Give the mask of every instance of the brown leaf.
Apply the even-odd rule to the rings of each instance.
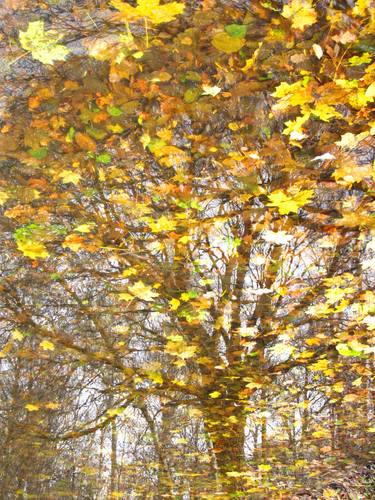
[[[75,140],[78,145],[83,149],[89,151],[96,151],[96,144],[94,140],[89,136],[86,134],[79,132],[78,131],[75,135]]]

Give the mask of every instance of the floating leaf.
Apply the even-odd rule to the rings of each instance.
[[[76,185],[78,184],[81,178],[81,175],[77,172],[76,172],[69,170],[62,170],[64,171],[60,172],[59,177],[62,181],[64,183],[72,183]]]
[[[283,6],[282,15],[283,17],[292,20],[292,27],[298,29],[302,30],[305,26],[309,26],[313,24],[317,21],[317,13],[312,6],[312,0],[289,0],[288,4]]]
[[[139,280],[139,281],[128,287],[129,292],[134,296],[143,300],[148,301],[152,301],[156,297],[160,294],[152,290],[153,287],[145,284],[144,285],[143,281]]]
[[[40,242],[36,241],[28,240],[22,241],[17,241],[17,248],[27,257],[32,258],[30,259],[47,258],[49,254],[44,244]]]
[[[55,346],[52,342],[48,340],[43,340],[39,345],[43,350],[47,351],[51,351],[55,350]]]
[[[88,135],[81,132],[77,132],[75,135],[75,140],[78,145],[83,149],[87,151],[95,151],[96,149],[96,144],[94,140]]]
[[[45,64],[53,64],[54,61],[63,61],[69,53],[69,49],[63,45],[58,43],[63,36],[52,30],[48,31],[44,31],[44,21],[32,21],[34,22],[29,22],[27,30],[19,32],[19,39],[22,47],[32,53],[33,58]]]
[[[194,87],[186,90],[184,94],[184,101],[189,104],[195,102],[199,97],[202,93],[201,89],[198,87]]]
[[[45,158],[48,154],[48,149],[46,148],[37,148],[39,149],[31,150],[33,149],[28,150],[28,153],[34,158],[41,160]]]
[[[25,405],[25,409],[30,412],[38,411],[39,410],[39,406],[36,405],[31,403],[29,403]]]
[[[111,155],[107,153],[103,153],[97,156],[96,155],[96,160],[98,163],[107,164],[111,163],[112,159]]]
[[[123,114],[123,110],[121,108],[114,106],[108,106],[107,109],[107,111],[111,116],[116,117],[120,116]]]
[[[239,51],[245,44],[245,40],[240,38],[234,38],[225,32],[222,32],[215,34],[212,40],[212,44],[216,49],[226,53],[231,53]]]
[[[159,0],[137,0],[137,6],[135,8],[121,0],[112,0],[111,5],[121,12],[118,17],[125,21],[133,21],[145,18],[149,19],[152,23],[157,24],[173,21],[177,16],[183,12],[185,7],[183,3],[176,2],[172,2],[161,5]]]
[[[247,25],[231,24],[230,25],[226,25],[224,28],[230,37],[237,38],[244,38],[246,34],[247,30]]]
[[[306,204],[310,200],[314,193],[314,190],[307,190],[301,191],[297,194],[293,196],[286,195],[282,190],[277,190],[272,193],[268,197],[271,202],[266,205],[273,207],[278,207],[279,213],[283,215],[291,213],[297,213],[299,208]]]

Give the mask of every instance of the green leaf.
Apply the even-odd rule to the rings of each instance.
[[[106,153],[102,153],[96,157],[96,161],[99,163],[105,164],[109,164],[112,160],[112,158],[110,154]]]
[[[226,25],[224,29],[228,33],[230,37],[235,38],[244,38],[246,34],[247,30],[247,25],[231,24],[230,25]]]
[[[69,49],[63,45],[58,43],[63,36],[52,30],[46,31],[44,29],[44,21],[35,21],[33,22],[29,22],[27,30],[19,32],[19,38],[22,48],[30,52],[33,58],[45,64],[53,64],[54,61],[63,61],[69,53]]]
[[[86,127],[86,131],[88,135],[97,140],[102,140],[107,134],[107,132],[101,129],[93,127]]]
[[[122,109],[118,107],[114,106],[108,106],[107,109],[107,111],[111,116],[116,117],[121,116],[123,113]]]
[[[48,149],[46,148],[40,148],[33,150],[34,149],[29,149],[28,152],[32,157],[40,160],[44,159],[48,154]]]
[[[67,133],[65,137],[66,138],[66,142],[71,143],[73,141],[75,134],[75,129],[74,127],[70,127],[68,132]]]
[[[184,94],[184,101],[187,103],[191,103],[195,102],[198,99],[202,92],[200,88],[196,87],[194,88],[187,89],[185,93]]]

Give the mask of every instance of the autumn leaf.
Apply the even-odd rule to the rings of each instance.
[[[310,200],[314,193],[312,190],[304,190],[293,196],[286,195],[282,190],[277,190],[272,193],[268,197],[270,202],[266,206],[277,207],[280,214],[283,215],[291,213],[297,213],[300,207],[304,205]]]
[[[76,172],[69,170],[64,170],[59,173],[58,177],[62,180],[63,183],[71,183],[77,185],[81,179],[81,175],[77,172]]]
[[[43,350],[47,351],[51,351],[55,350],[55,346],[52,342],[48,340],[43,340],[39,345]]]
[[[82,236],[72,233],[72,234],[66,236],[66,237],[62,245],[63,248],[68,248],[75,252],[77,252],[83,248],[84,248],[85,244],[84,239]]]
[[[19,32],[19,39],[22,47],[32,53],[33,58],[45,64],[53,64],[54,61],[63,61],[70,52],[68,48],[63,45],[58,43],[63,37],[63,36],[52,30],[46,31],[44,29],[44,21],[32,21],[34,22],[29,22],[27,30]]]
[[[173,21],[176,17],[184,11],[185,7],[183,3],[175,2],[171,2],[161,5],[160,4],[160,0],[137,0],[137,7],[133,7],[127,3],[120,0],[112,0],[111,5],[121,12],[118,17],[125,21],[135,21],[139,19],[145,18],[149,19],[152,23],[157,24]]]
[[[75,140],[78,145],[83,149],[87,151],[95,151],[96,149],[96,144],[94,140],[88,135],[84,133],[80,132],[77,132],[74,137]]]
[[[281,14],[284,18],[292,20],[292,27],[296,29],[302,30],[305,26],[309,26],[313,24],[317,21],[317,13],[312,6],[312,0],[289,0],[287,5],[284,5],[283,9]]]
[[[29,412],[34,412],[39,410],[39,406],[36,405],[31,403],[29,403],[25,405],[25,409]]]
[[[152,233],[157,233],[167,231],[172,231],[176,228],[177,224],[175,220],[168,218],[165,216],[161,216],[159,219],[155,220],[150,220],[149,219],[148,224],[151,229]]]
[[[307,112],[293,120],[288,120],[290,121],[285,122],[286,127],[283,131],[283,134],[289,135],[292,143],[296,143],[297,146],[299,141],[304,139],[308,136],[302,126],[309,120],[310,116],[310,112]]]
[[[142,280],[139,280],[139,281],[128,287],[129,292],[135,297],[139,298],[146,301],[152,301],[156,297],[160,294],[151,290],[154,287],[144,284]]]
[[[212,44],[216,49],[226,53],[238,52],[245,44],[245,40],[242,38],[238,38],[230,36],[227,32],[220,32],[215,34],[212,40]]]
[[[6,192],[2,191],[0,191],[0,205],[4,205],[9,198],[9,196]]]
[[[168,337],[168,341],[165,347],[165,352],[172,355],[180,358],[184,360],[190,358],[194,356],[197,350],[197,346],[188,345],[182,336],[177,335],[173,335]]]
[[[27,257],[34,259],[42,258],[43,259],[48,258],[49,254],[44,244],[40,242],[31,240],[26,240],[22,241],[17,241],[17,248]]]

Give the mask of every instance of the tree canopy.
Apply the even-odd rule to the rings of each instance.
[[[375,6],[373,0],[227,0],[223,1],[95,0],[4,0],[0,8],[0,202],[1,208],[0,349],[0,474],[2,498],[68,499],[143,498],[210,499],[371,498],[375,490],[365,471],[373,461],[374,406],[373,385],[375,310],[374,290],[375,72]]]

